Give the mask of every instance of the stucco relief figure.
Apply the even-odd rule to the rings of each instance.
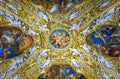
[[[33,41],[33,38],[30,36],[23,33],[19,28],[13,27],[0,27],[0,58],[6,58],[6,59],[15,57],[21,54],[28,48],[32,45]]]
[[[89,35],[87,36],[87,40],[88,44],[92,45],[93,47],[97,48],[98,51],[102,53],[111,57],[116,57],[120,56],[120,28],[113,26],[107,25],[102,27],[101,27],[97,29],[97,30],[93,32]]]

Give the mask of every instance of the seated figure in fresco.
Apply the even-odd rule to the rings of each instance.
[[[120,47],[120,29],[118,27],[110,26],[105,26],[98,28],[97,31],[93,32],[89,35],[88,34],[87,41],[88,43],[94,47],[98,49],[98,51],[102,52],[102,53],[111,57],[116,57],[120,56],[120,49],[119,51]]]
[[[19,28],[13,27],[0,27],[0,58],[6,58],[6,59],[15,57],[23,53],[27,48],[31,46],[33,42],[33,38],[30,36],[22,33],[22,32]]]
[[[78,76],[74,70],[72,70],[74,69],[69,66],[63,65],[65,66],[59,65],[53,65],[48,72],[44,74],[37,78],[40,79],[86,79],[84,75],[80,74]]]
[[[83,1],[81,0],[32,0],[33,3],[39,5],[41,5],[46,9],[52,13],[65,12],[71,11],[70,10],[73,6],[74,5],[79,3]]]

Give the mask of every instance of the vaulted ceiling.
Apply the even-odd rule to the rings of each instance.
[[[47,79],[55,78],[56,79],[65,79],[69,78],[76,79],[80,78],[81,79],[120,79],[120,0],[0,0],[0,79],[4,78],[7,79],[45,79],[47,76]]]

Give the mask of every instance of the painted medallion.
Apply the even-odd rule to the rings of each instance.
[[[56,30],[51,34],[50,38],[50,41],[53,47],[58,48],[64,48],[65,47],[69,44],[70,38],[69,34],[64,30],[58,29],[60,30]]]

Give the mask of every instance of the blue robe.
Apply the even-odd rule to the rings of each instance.
[[[111,28],[107,27],[106,29],[102,30],[101,31],[101,32],[104,36],[106,38],[110,38],[115,30],[117,30],[115,28]],[[108,30],[108,31],[107,32],[107,30]]]
[[[8,47],[8,50],[11,54],[6,57],[7,58],[11,58],[17,56],[17,55],[11,47]]]
[[[0,47],[0,58],[4,53],[4,48],[2,47]]]
[[[97,45],[103,45],[104,44],[104,40],[103,42],[102,38],[98,37],[96,37],[96,34],[98,33],[94,32],[91,34],[91,39],[92,39],[94,44]]]

